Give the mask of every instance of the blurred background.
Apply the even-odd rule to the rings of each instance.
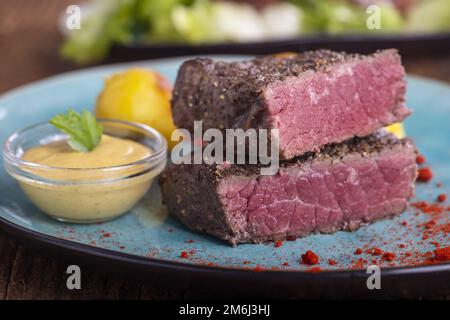
[[[2,0],[0,4],[0,49],[2,53],[0,92],[24,83],[56,73],[96,64],[186,55],[225,54],[263,54],[284,51],[301,51],[310,49],[325,48],[365,53],[384,48],[399,48],[409,72],[429,76],[443,80],[449,79],[450,67],[448,60],[450,49],[450,0],[163,0]]]
[[[230,53],[235,54],[261,54],[285,51],[301,51],[309,49],[324,48],[363,53],[389,47],[399,48],[409,72],[445,80],[450,78],[450,66],[447,58],[450,52],[450,0],[89,0],[6,0],[0,2],[0,49],[2,53],[0,92],[39,78],[69,70],[96,64],[174,56]],[[76,21],[78,11],[70,5],[77,5],[80,10],[79,30]]]
[[[174,56],[216,54],[256,54],[324,48],[363,53],[389,47],[399,48],[408,73],[450,82],[450,0],[97,0],[93,1],[63,0],[1,0],[0,5],[0,94],[23,84],[59,73],[100,64]],[[28,249],[0,234],[0,298],[150,298],[189,298],[189,292],[167,292],[113,276],[103,274],[85,267],[87,280],[82,291],[69,293],[62,282],[66,265],[48,258],[43,253]],[[77,29],[77,9],[79,5],[81,16],[80,29]]]
[[[381,48],[396,46],[409,56],[441,49],[440,40],[449,40],[450,24],[450,0],[444,0],[118,0],[112,1],[96,0],[87,2],[81,8],[83,15],[83,27],[78,31],[69,32],[63,23],[61,29],[66,38],[62,51],[63,56],[81,64],[100,60],[112,53],[118,55],[127,53],[135,57],[143,58],[185,54],[224,53],[241,53],[258,54],[279,51],[298,51],[322,47],[339,50],[366,52]]]

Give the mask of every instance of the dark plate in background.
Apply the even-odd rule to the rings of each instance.
[[[375,35],[318,35],[293,39],[277,40],[264,42],[234,43],[201,44],[197,45],[168,43],[164,44],[143,44],[117,45],[111,49],[110,59],[114,61],[122,61],[140,59],[147,59],[176,56],[219,54],[249,54],[253,55],[266,54],[285,51],[293,51],[297,52],[321,48],[358,53],[369,53],[380,49],[393,48],[399,49],[403,57],[418,57],[422,56],[450,54],[450,32],[445,33],[425,34],[389,35],[385,34]]]

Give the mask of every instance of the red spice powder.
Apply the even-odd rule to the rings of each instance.
[[[306,270],[307,272],[314,273],[319,273],[323,271],[320,267],[312,267],[314,268],[310,268]]]
[[[332,259],[328,259],[328,264],[333,266],[336,265],[337,265],[337,261],[336,261]]]
[[[406,248],[406,245],[404,244],[399,244],[399,248]]]
[[[102,236],[105,238],[107,238],[111,237],[111,233],[107,232],[105,232],[105,234],[104,232]]]
[[[359,260],[353,261],[352,262],[352,268],[355,269],[360,269],[364,268],[367,263],[367,260],[362,258],[357,259]]]
[[[282,240],[277,240],[279,241],[276,241],[274,245],[276,249],[277,248],[278,248],[282,246],[283,242]]]
[[[418,171],[418,175],[417,180],[421,182],[427,182],[431,180],[433,176],[431,169],[428,167],[424,167],[426,168],[420,168]]]
[[[390,262],[394,260],[396,256],[394,253],[390,252],[385,252],[382,257],[383,260],[388,261]]]
[[[359,248],[357,248],[354,253],[355,255],[359,255],[363,253],[363,250]]]
[[[280,268],[275,266],[274,266],[269,269],[275,271],[280,270]]]
[[[317,254],[310,250],[309,249],[306,253],[301,255],[302,261],[304,264],[311,265],[315,265],[319,263],[319,258]]]
[[[439,226],[442,232],[446,233],[450,233],[450,223],[446,223],[448,224],[443,224]]]
[[[450,245],[449,247],[439,248],[434,251],[436,261],[450,261]]]
[[[256,265],[258,266],[255,266],[252,270],[255,272],[259,272],[264,271],[264,268],[262,266]]]
[[[425,226],[424,224],[425,229],[432,229],[436,223],[436,221],[435,220],[431,220],[427,222],[426,221]]]
[[[438,194],[437,201],[440,202],[444,202],[446,199],[446,195],[444,194],[440,194],[439,196]]]
[[[288,262],[284,262],[282,265],[286,267],[290,266],[289,265],[289,263]]]
[[[446,235],[450,232],[450,223],[438,224],[437,224],[437,220],[433,219],[424,223],[416,225],[419,227],[419,228],[423,226],[424,228],[422,239],[422,240],[426,240],[438,235],[442,232]],[[433,241],[429,242],[433,244]]]
[[[445,209],[441,206],[437,204],[433,203],[428,203],[425,201],[418,201],[410,204],[415,208],[420,210],[424,213],[441,214],[444,210]]]
[[[419,165],[421,165],[425,163],[425,158],[424,156],[419,154],[420,155],[417,155],[416,159],[416,163]]]
[[[382,255],[383,251],[379,248],[375,247],[376,248],[368,249],[366,252],[366,253],[376,256]]]
[[[185,259],[189,258],[189,256],[187,252],[186,251],[182,251],[180,255],[181,258]]]
[[[435,241],[431,241],[430,244],[434,245],[436,248],[440,248],[441,244],[440,243]]]

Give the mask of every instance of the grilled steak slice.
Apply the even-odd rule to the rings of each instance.
[[[407,200],[414,194],[414,181],[416,176],[415,147],[409,139],[400,140],[389,134],[379,132],[364,138],[353,138],[343,143],[325,146],[321,151],[309,153],[282,163],[278,173],[272,176],[259,176],[258,166],[242,165],[173,165],[167,168],[160,179],[164,202],[172,214],[191,229],[210,234],[233,244],[248,242],[256,243],[293,237],[299,237],[318,232],[331,233],[340,230],[354,230],[362,224],[403,212],[407,206]]]
[[[253,60],[240,62],[213,62],[212,60],[199,58],[187,61],[180,67],[173,94],[172,106],[175,124],[180,128],[184,128],[193,131],[193,120],[203,120],[203,129],[216,128],[222,129],[249,128],[278,128],[280,135],[280,158],[289,159],[309,151],[314,151],[326,144],[340,142],[355,136],[365,136],[377,129],[394,122],[401,121],[411,113],[404,105],[405,84],[404,71],[397,50],[384,50],[368,56],[354,55],[321,50],[290,56],[269,56]]]

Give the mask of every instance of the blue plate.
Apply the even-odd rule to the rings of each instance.
[[[168,216],[160,201],[159,187],[155,184],[144,199],[129,213],[118,219],[103,224],[81,225],[61,223],[47,217],[31,204],[14,181],[6,173],[0,160],[0,227],[33,243],[45,244],[72,254],[83,255],[89,259],[101,258],[105,264],[119,262],[128,267],[139,265],[142,270],[164,272],[170,271],[238,277],[242,274],[257,274],[248,270],[260,271],[258,276],[270,274],[270,279],[284,279],[288,282],[298,282],[302,279],[333,279],[345,276],[349,279],[357,274],[362,278],[366,271],[353,271],[374,263],[384,268],[390,275],[437,272],[443,272],[449,277],[450,264],[426,264],[436,247],[432,242],[439,242],[444,246],[450,245],[448,233],[438,232],[430,239],[423,239],[425,228],[419,224],[432,219],[430,215],[416,212],[414,208],[392,219],[381,221],[361,228],[355,232],[341,232],[331,235],[314,235],[294,241],[286,241],[277,249],[273,244],[247,244],[232,248],[226,243],[205,235],[192,232]],[[102,87],[104,77],[134,65],[159,71],[173,82],[178,68],[184,58],[104,66],[60,75],[16,89],[0,98],[0,141],[4,141],[13,131],[38,122],[44,121],[69,107],[77,109],[94,107],[97,95]],[[408,77],[407,104],[415,113],[405,122],[407,134],[412,137],[434,172],[434,181],[426,184],[417,184],[417,200],[434,201],[439,193],[450,194],[450,87],[444,84],[414,77]],[[321,270],[330,272],[313,273],[304,271],[320,271],[299,263],[301,254],[310,249],[319,254]],[[391,262],[365,252],[359,256],[354,254],[356,248],[367,249],[377,247],[396,254],[396,259]],[[450,212],[446,211],[439,216],[439,223],[448,223]],[[187,252],[188,258],[182,258],[182,252]],[[231,60],[244,57],[225,57]],[[334,260],[337,264],[330,264],[329,259]],[[442,187],[436,187],[437,182],[442,183]]]

